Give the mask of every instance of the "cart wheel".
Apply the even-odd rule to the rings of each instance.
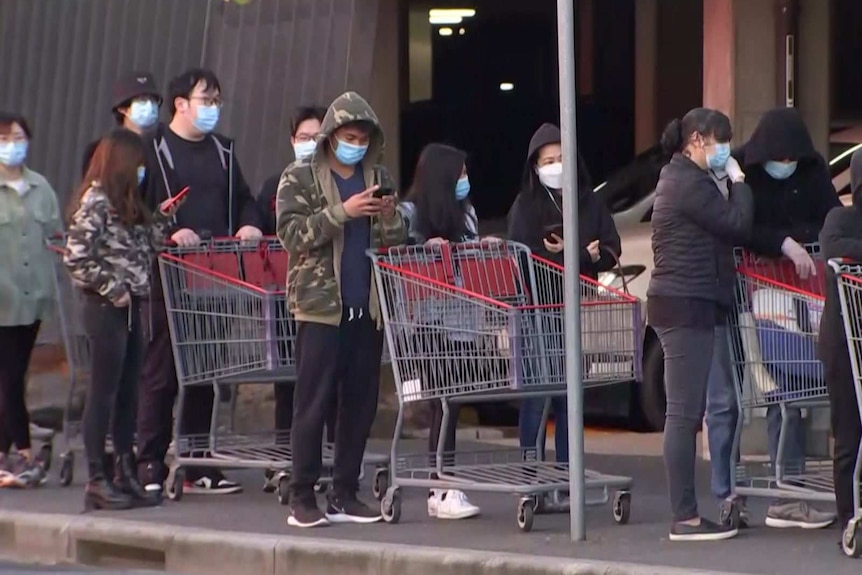
[[[63,487],[68,487],[73,482],[74,468],[74,455],[71,451],[61,456],[60,481],[60,485]]]
[[[168,482],[167,489],[167,495],[170,500],[177,502],[181,501],[184,493],[185,471],[181,468],[177,468],[173,474],[173,478]]]
[[[526,534],[532,530],[536,503],[536,498],[532,497],[524,497],[518,502],[517,518],[517,522],[519,529]]]
[[[372,493],[376,500],[382,501],[387,491],[389,483],[388,469],[381,468],[376,471],[372,486]]]
[[[741,523],[741,512],[739,504],[736,500],[726,500],[721,504],[720,513],[720,521],[722,525],[733,528],[738,529]]]
[[[277,490],[277,484],[275,481],[276,471],[272,469],[267,469],[265,472],[265,480],[263,488],[263,493],[275,493]]]
[[[534,509],[534,515],[541,515],[547,512],[548,504],[548,496],[545,494],[540,494],[533,497],[534,501],[533,511]]]
[[[290,489],[290,476],[286,474],[283,474],[279,477],[276,490],[278,501],[281,505],[289,505]]]
[[[398,488],[391,487],[386,491],[381,503],[381,512],[385,522],[391,524],[396,524],[400,521],[402,506],[400,491]]]
[[[613,517],[617,524],[624,525],[628,523],[630,518],[631,504],[631,493],[627,491],[619,491],[615,493],[613,504]]]
[[[40,453],[38,458],[42,463],[43,468],[46,473],[50,471],[53,455],[53,446],[50,442],[43,445],[40,449]]]
[[[842,537],[842,549],[846,556],[853,558],[859,558],[862,553],[862,531],[858,531],[858,526],[855,522],[851,521],[846,528]]]

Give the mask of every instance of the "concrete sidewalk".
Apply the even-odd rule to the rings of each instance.
[[[0,492],[0,552],[25,560],[70,561],[115,567],[122,564],[187,573],[259,573],[389,575],[418,574],[486,575],[580,573],[626,574],[715,572],[760,574],[807,575],[815,572],[858,575],[860,563],[844,558],[836,544],[841,534],[837,528],[813,532],[771,530],[762,526],[766,502],[751,501],[755,526],[729,542],[693,544],[670,543],[667,539],[668,513],[662,462],[658,457],[590,454],[589,467],[635,478],[630,525],[615,525],[609,505],[587,509],[588,542],[573,544],[568,540],[568,515],[537,515],[532,534],[520,533],[515,522],[516,497],[475,493],[470,498],[482,508],[482,516],[470,521],[444,522],[427,518],[424,491],[406,490],[401,522],[397,525],[340,526],[310,531],[293,530],[285,524],[287,511],[273,496],[260,492],[261,473],[236,471],[230,475],[244,482],[247,492],[233,496],[186,496],[181,503],[166,502],[161,508],[81,515],[83,469],[79,469],[74,486],[60,489],[54,480],[44,489]],[[709,498],[707,465],[699,467],[701,504],[704,515],[715,518],[718,504]],[[630,435],[620,433],[616,440],[622,448],[635,442]],[[601,451],[610,451],[611,437],[602,433]],[[386,444],[374,443],[379,452]]]

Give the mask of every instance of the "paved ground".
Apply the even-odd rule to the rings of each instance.
[[[154,575],[155,572],[139,571],[128,570],[124,571],[108,570],[102,570],[88,567],[72,566],[54,566],[30,565],[0,561],[0,575],[29,575],[46,574],[79,575]]]
[[[735,541],[709,544],[674,544],[667,541],[668,514],[663,467],[657,455],[660,437],[603,432],[589,434],[587,450],[603,452],[587,456],[590,467],[635,478],[631,522],[627,527],[614,524],[609,506],[588,509],[588,542],[573,544],[568,541],[568,515],[537,516],[533,533],[520,534],[515,523],[515,500],[512,496],[475,494],[472,499],[483,508],[483,517],[463,522],[441,522],[427,519],[423,492],[415,490],[407,492],[401,523],[397,526],[381,525],[362,527],[342,526],[308,532],[289,529],[285,523],[286,509],[280,506],[273,495],[261,493],[259,472],[235,472],[235,476],[247,484],[247,493],[228,497],[188,496],[180,503],[167,502],[162,508],[124,512],[111,515],[123,519],[226,530],[365,541],[369,544],[394,543],[627,562],[746,573],[796,575],[823,572],[835,575],[859,572],[860,564],[844,558],[836,544],[840,535],[838,528],[816,532],[778,531],[758,526],[747,531]],[[81,514],[83,469],[79,469],[74,486],[63,489],[54,482],[37,491],[0,491],[0,508],[66,514]],[[705,516],[716,515],[717,507],[708,497],[706,464],[700,464],[700,492]],[[760,524],[766,510],[763,502],[752,502],[752,513]],[[607,455],[615,443],[620,455]]]

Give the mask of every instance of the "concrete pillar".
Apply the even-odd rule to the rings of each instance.
[[[653,146],[658,141],[660,128],[657,124],[657,107],[656,103],[657,85],[658,17],[658,0],[640,0],[636,4],[635,35],[635,154],[639,153]]]
[[[374,59],[372,73],[373,78],[370,102],[379,118],[386,137],[385,163],[396,183],[400,181],[400,91],[399,34],[400,29],[398,0],[379,0],[377,31],[374,49]]]
[[[736,50],[734,12],[734,0],[704,0],[703,13],[704,38],[703,43],[703,106],[720,110],[733,119],[735,112],[735,77],[736,69],[735,54]]]

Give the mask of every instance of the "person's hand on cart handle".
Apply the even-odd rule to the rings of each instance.
[[[239,239],[244,241],[253,240],[260,240],[263,236],[261,230],[256,227],[249,225],[247,225],[242,227],[237,231],[236,236]]]
[[[380,188],[377,184],[360,193],[353,195],[343,203],[344,210],[348,217],[353,219],[372,216],[380,214],[383,204],[382,200],[374,197],[374,192]]]
[[[173,243],[180,247],[191,247],[200,244],[201,239],[193,230],[186,228],[182,228],[174,233],[170,238]]]
[[[128,291],[125,291],[122,296],[112,302],[115,307],[120,308],[124,308],[129,306],[131,302],[131,297]]]
[[[781,249],[783,254],[792,261],[796,269],[798,276],[802,279],[806,279],[810,276],[817,276],[815,263],[804,247],[790,237],[786,237],[782,244]]]
[[[431,238],[426,241],[425,244],[427,246],[437,246],[446,244],[449,242],[445,239],[440,237],[434,237],[436,238]]]
[[[550,252],[556,254],[562,252],[564,248],[564,242],[562,237],[555,233],[551,233],[549,238],[544,238],[543,241],[546,249]]]
[[[601,257],[600,250],[600,240],[595,240],[587,246],[587,250],[593,263],[598,262]]]
[[[737,183],[744,182],[745,178],[745,175],[738,163],[736,159],[731,156],[728,159],[724,169],[730,179],[733,183]]]

